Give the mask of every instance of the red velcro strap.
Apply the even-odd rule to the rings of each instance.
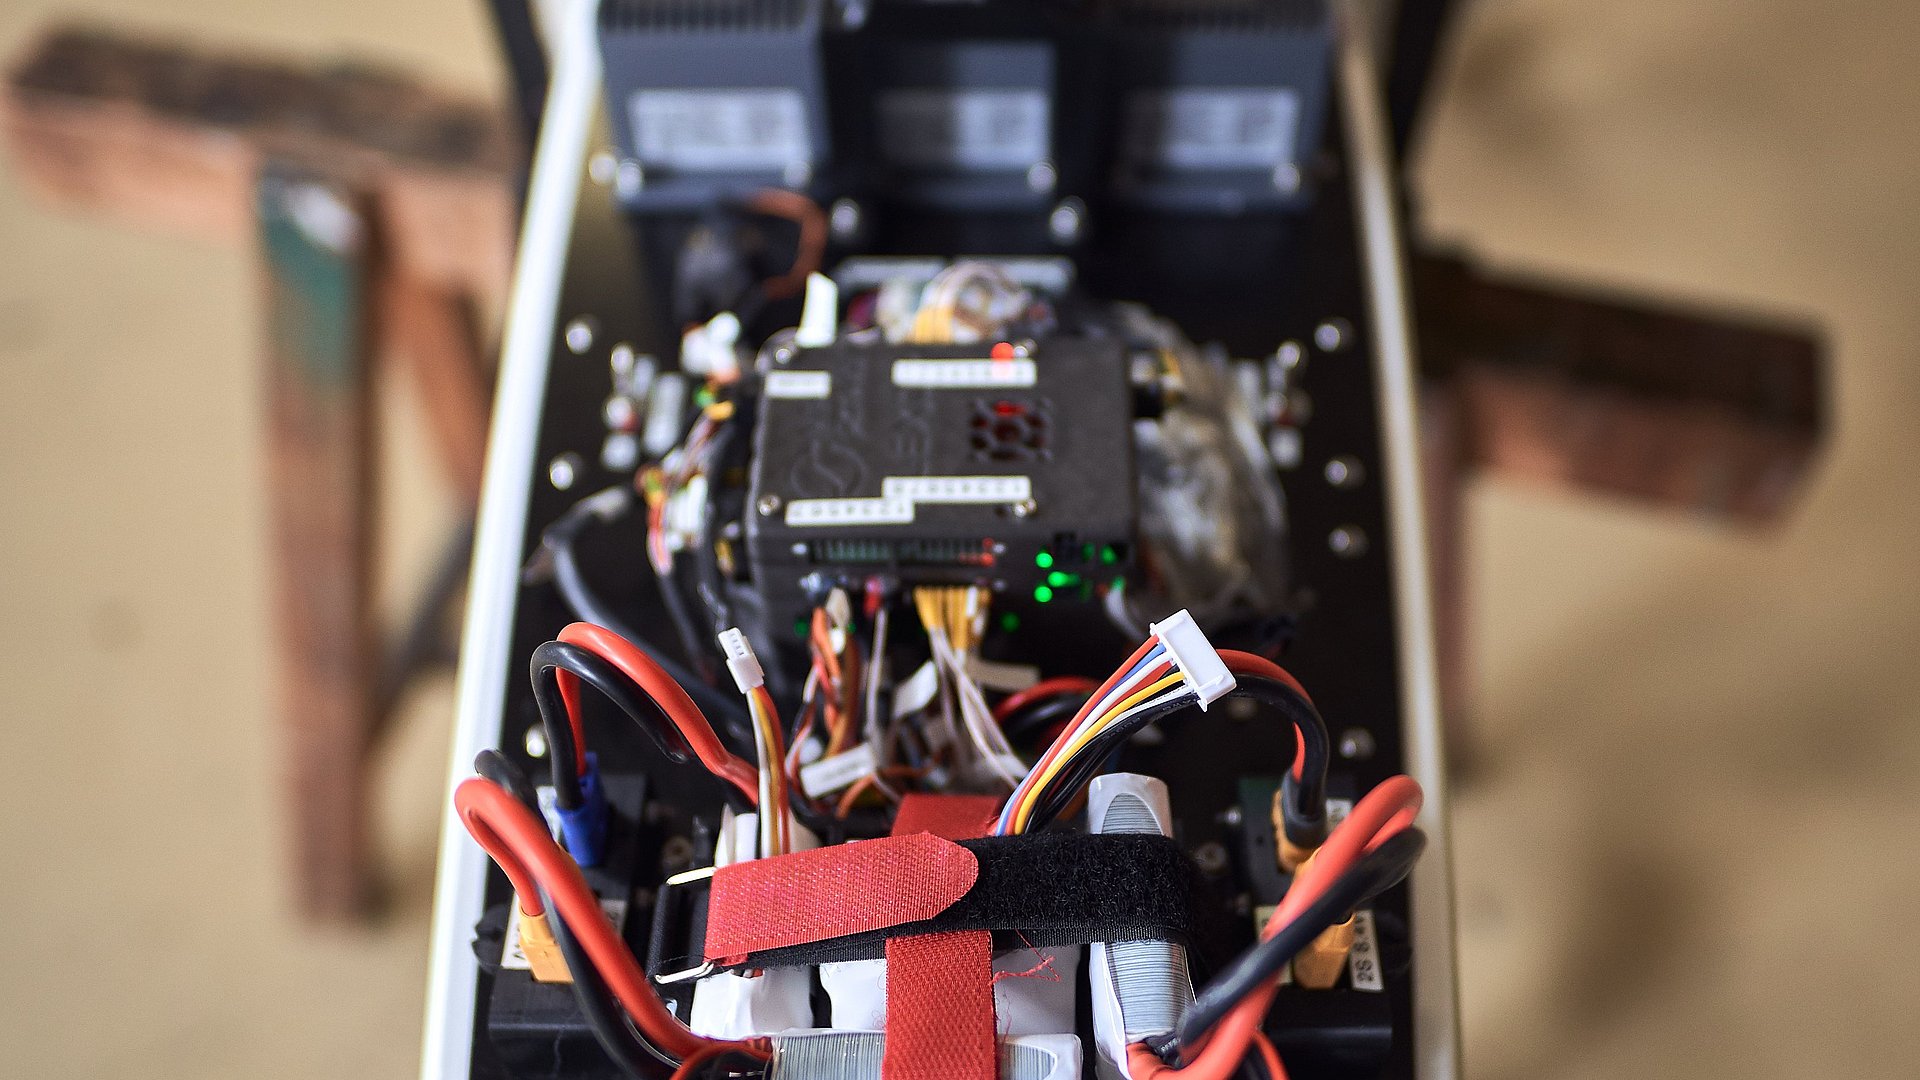
[[[973,853],[946,838],[920,833],[852,843],[733,864],[716,870],[709,894],[705,958],[729,964],[756,952],[826,940],[932,918],[960,899],[976,882],[979,867]]]
[[[998,815],[1004,799],[989,795],[938,795],[923,793],[907,793],[898,809],[892,831],[894,837],[924,832],[951,840],[971,839],[983,836]]]
[[[987,931],[964,931],[888,939],[886,944],[887,970],[885,1038],[882,1063],[882,1080],[996,1080],[998,1052],[992,983],[992,934]],[[953,841],[983,836],[998,813],[1002,800],[993,796],[946,796],[915,793],[906,795],[895,817],[894,837],[930,833]]]
[[[985,931],[963,931],[890,939],[887,944],[886,1030],[881,1069],[882,1080],[994,1080],[997,1074],[997,1046],[992,979],[992,933]]]

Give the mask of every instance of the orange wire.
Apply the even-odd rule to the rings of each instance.
[[[777,300],[799,295],[804,289],[809,275],[819,269],[825,251],[828,224],[826,216],[817,203],[801,194],[778,188],[766,188],[756,193],[745,202],[746,207],[753,212],[793,221],[799,230],[794,262],[787,272],[763,283],[763,291],[768,298]]]

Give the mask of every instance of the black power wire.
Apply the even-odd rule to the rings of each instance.
[[[1301,741],[1302,769],[1300,778],[1296,780],[1290,768],[1282,779],[1281,806],[1286,839],[1303,848],[1314,848],[1324,841],[1327,833],[1325,782],[1331,754],[1331,743],[1325,721],[1306,697],[1285,682],[1263,676],[1239,675],[1229,696],[1252,700],[1276,712],[1295,729]]]
[[[1273,984],[1287,964],[1325,930],[1344,921],[1354,910],[1405,879],[1426,846],[1426,836],[1418,828],[1409,827],[1385,840],[1371,852],[1362,856],[1292,921],[1239,956],[1206,986],[1190,1007],[1176,1033],[1148,1043],[1163,1058],[1174,1059],[1181,1050],[1198,1045],[1248,994]]]
[[[546,736],[557,803],[568,810],[580,807],[583,797],[577,766],[578,754],[557,673],[565,670],[604,695],[639,726],[660,752],[675,764],[688,764],[692,759],[691,750],[677,728],[658,705],[611,663],[582,647],[552,640],[535,648],[529,664],[534,693]]]
[[[642,1036],[621,1008],[566,922],[542,890],[540,899],[548,915],[548,924],[570,974],[576,1003],[596,1040],[614,1064],[626,1075],[637,1080],[669,1080],[678,1063]]]
[[[609,629],[634,645],[678,682],[706,715],[721,722],[728,732],[751,740],[751,726],[743,703],[719,690],[634,631],[591,587],[580,565],[576,549],[577,541],[590,525],[618,520],[630,510],[634,496],[624,488],[610,488],[581,500],[565,512],[543,531],[540,545],[551,559],[554,584],[577,619]]]
[[[541,815],[536,792],[526,773],[499,750],[490,748],[480,751],[476,756],[473,766],[476,774],[496,784],[539,816]]]

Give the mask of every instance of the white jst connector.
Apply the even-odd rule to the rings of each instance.
[[[718,641],[726,658],[726,663],[741,693],[750,693],[753,689],[763,686],[765,681],[762,665],[741,630],[736,627],[727,629],[718,635]]]
[[[1199,697],[1203,711],[1214,701],[1234,689],[1236,681],[1187,609],[1182,609],[1165,620],[1152,624],[1150,628],[1153,636],[1160,641],[1173,661],[1185,675],[1188,683]]]

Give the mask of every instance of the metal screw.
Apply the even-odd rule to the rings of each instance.
[[[1375,740],[1371,733],[1362,728],[1355,727],[1347,729],[1341,733],[1338,745],[1338,753],[1344,760],[1359,761],[1370,759],[1376,750]]]
[[[569,321],[564,331],[564,340],[569,350],[577,355],[585,354],[592,346],[595,338],[596,330],[595,321],[589,317],[582,316]]]
[[[775,362],[783,365],[791,362],[796,354],[794,349],[787,345],[782,345],[775,348],[772,355]]]
[[[1049,234],[1055,243],[1062,246],[1070,246],[1078,242],[1084,229],[1085,204],[1076,197],[1069,197],[1056,205],[1048,217]]]
[[[1023,519],[1031,516],[1037,512],[1037,502],[1030,498],[1011,504],[1009,509],[1014,517]]]
[[[1367,552],[1368,540],[1364,531],[1357,526],[1348,525],[1336,528],[1330,533],[1328,543],[1333,553],[1344,558],[1356,558]]]
[[[1285,163],[1275,168],[1272,177],[1273,187],[1280,193],[1290,195],[1295,193],[1300,189],[1302,178],[1299,168],[1292,163]]]
[[[1218,819],[1221,824],[1230,828],[1237,828],[1242,824],[1244,819],[1243,812],[1239,806],[1235,805],[1227,808],[1218,815]]]
[[[1202,872],[1210,876],[1216,876],[1224,872],[1228,866],[1228,855],[1224,847],[1219,842],[1209,841],[1200,845],[1193,850],[1192,855],[1195,863]]]
[[[548,751],[548,745],[542,725],[534,724],[527,729],[523,738],[523,744],[527,754],[532,758],[541,759],[545,757]]]
[[[636,355],[631,345],[625,342],[614,344],[609,357],[610,369],[614,378],[620,380],[630,377],[636,365]]]
[[[1288,375],[1296,373],[1306,360],[1305,348],[1297,341],[1289,340],[1282,343],[1275,351],[1274,358],[1281,371]]]
[[[625,395],[614,395],[607,399],[603,407],[603,417],[607,428],[616,431],[629,431],[636,424],[638,415],[638,406],[634,399]]]
[[[1351,489],[1357,487],[1364,481],[1365,473],[1364,466],[1355,458],[1349,455],[1341,455],[1328,460],[1324,469],[1325,478],[1328,484],[1338,489]]]
[[[829,228],[834,239],[844,244],[853,242],[858,236],[863,224],[863,212],[859,203],[849,198],[841,198],[832,203],[829,212]]]
[[[1010,344],[1013,355],[1017,358],[1030,358],[1037,349],[1037,342],[1030,338],[1025,338]]]
[[[611,152],[604,150],[598,150],[590,158],[588,164],[588,173],[591,180],[598,185],[605,186],[615,181],[619,162]]]
[[[569,490],[577,480],[581,464],[580,456],[572,452],[565,452],[555,457],[550,464],[548,472],[549,479],[554,488],[561,491]]]
[[[768,494],[761,497],[756,504],[757,511],[762,516],[771,516],[779,510],[782,504],[781,498],[776,494]]]
[[[685,836],[674,836],[669,838],[662,844],[660,856],[661,869],[666,873],[672,874],[688,868],[692,865],[694,854],[693,843]]]
[[[638,194],[644,186],[645,178],[644,170],[638,161],[627,159],[619,162],[615,172],[615,180],[614,185],[616,193],[623,198],[630,198]]]
[[[1052,191],[1057,181],[1057,173],[1052,163],[1041,161],[1030,167],[1026,175],[1027,184],[1033,192],[1042,194]]]
[[[1339,352],[1350,344],[1353,332],[1352,325],[1345,319],[1336,317],[1322,322],[1316,329],[1314,335],[1315,344],[1324,352]]]

